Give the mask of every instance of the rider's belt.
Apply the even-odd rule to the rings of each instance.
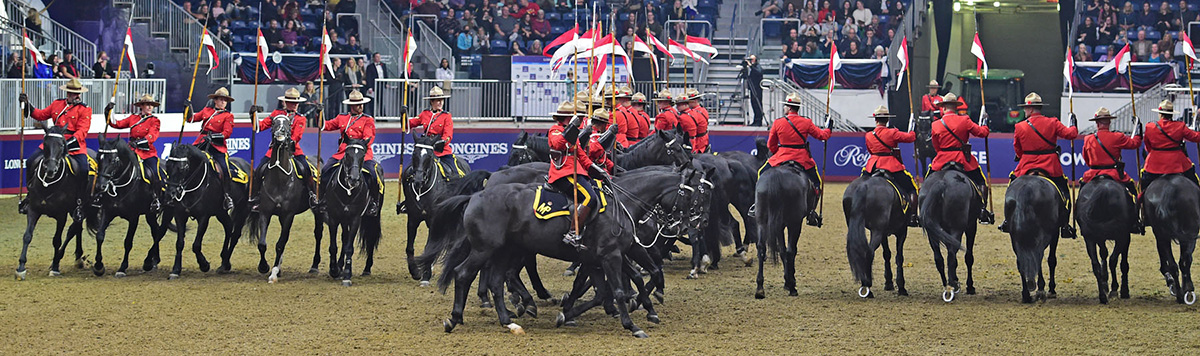
[[[870,154],[873,156],[899,157],[900,153],[900,152],[897,148],[896,150],[892,150],[884,152],[871,152]]]
[[[1024,151],[1021,153],[1028,155],[1042,155],[1059,154],[1061,150],[1058,146],[1053,149],[1042,150],[1030,151]]]
[[[1089,165],[1090,170],[1091,169],[1101,170],[1108,169],[1115,169],[1119,168],[1117,164],[1113,164],[1111,165],[1102,165],[1104,166],[1098,165]]]
[[[957,146],[953,147],[941,148],[935,148],[935,151],[940,152],[968,152],[971,147],[968,143],[968,145]]]
[[[1176,146],[1164,148],[1160,148],[1148,147],[1150,151],[1181,151],[1185,150],[1183,145],[1178,145],[1180,146]]]
[[[696,138],[703,137],[707,135],[708,133],[706,130],[705,132],[697,134],[695,137]]]
[[[780,144],[779,146],[784,148],[801,149],[808,149],[808,143],[803,143],[805,144],[798,144],[800,145],[792,144]]]

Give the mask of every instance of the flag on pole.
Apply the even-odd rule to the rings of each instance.
[[[654,45],[657,50],[667,55],[669,58],[674,59],[673,55],[668,49],[666,45],[665,45],[656,38],[648,28],[646,30],[646,35],[649,43]]]
[[[322,65],[319,71],[319,77],[323,77],[326,69],[331,73],[335,71],[334,70],[330,57],[329,57],[332,46],[331,40],[325,27],[321,30],[323,32],[320,51],[320,58]]]
[[[557,71],[564,62],[568,59],[575,59],[578,54],[592,48],[594,44],[593,38],[596,30],[592,29],[586,32],[581,36],[575,38],[562,45],[559,49],[555,51],[550,62],[553,66],[552,70]]]
[[[125,29],[125,54],[126,58],[130,59],[130,74],[132,74],[133,78],[138,78],[138,61],[136,57],[137,56],[133,56],[133,29]],[[29,41],[29,37],[25,37],[25,41]],[[32,44],[32,41],[27,43]]]
[[[1071,50],[1069,46],[1066,51],[1066,56],[1064,70],[1063,74],[1067,82],[1069,96],[1073,95],[1073,74],[1075,65]]]
[[[1182,45],[1183,43],[1182,49],[1183,53],[1194,60],[1200,60],[1197,56],[1192,42],[1189,35],[1185,34],[1181,37],[1183,38]]]
[[[987,74],[988,69],[988,65],[985,58],[983,49],[977,32],[976,31],[974,38],[972,46],[970,51],[977,59],[977,73],[979,73],[981,78],[985,78]]]
[[[1132,57],[1128,43],[1120,50],[1116,53],[1112,61],[1106,64],[1095,74],[1091,78],[1095,78],[1111,70],[1116,69],[1118,73],[1124,74],[1128,66],[1132,59]]]
[[[417,44],[413,35],[411,29],[407,32],[407,39],[405,43],[405,49],[403,61],[405,79],[408,79],[412,69],[411,61],[416,50]]]
[[[549,52],[550,49],[556,46],[562,45],[577,39],[579,38],[579,32],[578,34],[579,27],[577,22],[574,27],[556,38],[550,42],[544,47],[543,52],[543,56],[552,56]]]
[[[680,44],[672,39],[669,39],[668,42],[669,53],[676,53],[685,55],[693,59],[694,61],[701,62],[708,64],[708,61],[702,56],[696,54],[685,46]]]
[[[213,69],[219,66],[220,63],[215,46],[215,44],[212,38],[206,28],[204,28],[202,34],[202,45],[207,53],[210,63],[210,67],[206,73],[206,75],[210,74]]]
[[[829,85],[828,89],[830,92],[833,90],[836,80],[836,71],[840,69],[842,65],[842,59],[839,54],[837,48],[836,43],[831,43],[831,54],[829,68]]]
[[[691,36],[689,35],[684,38],[686,47],[694,52],[706,53],[713,57],[714,57],[719,53],[707,38]]]
[[[632,50],[635,52],[640,52],[645,53],[649,55],[653,62],[657,62],[658,59],[653,50],[644,42],[639,37],[635,35]]]
[[[41,52],[37,48],[35,44],[31,41],[27,34],[23,30],[24,40],[24,47],[30,52],[30,56],[36,61],[34,62],[44,65],[50,65],[43,59]]]
[[[257,59],[258,63],[261,68],[263,73],[270,79],[271,77],[267,68],[266,63],[266,58],[269,54],[269,47],[262,32],[260,27],[257,33],[257,37],[256,41],[257,45]]]
[[[907,36],[903,37],[896,55],[901,64],[901,67],[897,75],[897,81],[896,90],[900,90],[904,75],[907,71],[909,59],[908,53],[908,49]]]

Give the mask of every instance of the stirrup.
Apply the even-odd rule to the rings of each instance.
[[[820,228],[823,224],[823,217],[815,211],[811,211],[806,218],[807,225],[816,227]]]
[[[980,223],[984,225],[990,225],[995,224],[995,217],[993,213],[987,209],[983,209],[980,214],[979,219]],[[1002,232],[1007,228],[1001,228]],[[1001,224],[1005,227],[1007,225]]]
[[[232,198],[226,193],[225,195],[224,193],[224,206],[225,210],[233,210],[234,207]]]
[[[369,200],[365,214],[369,216],[375,216],[379,214],[380,210],[380,206],[379,202],[374,199],[369,199]]]
[[[1009,231],[1009,221],[1005,220],[997,227],[999,231],[1006,233],[1010,232]]]
[[[573,247],[578,251],[586,250],[586,246],[580,243],[582,237],[574,231],[569,231],[563,236],[562,242]]]
[[[1076,231],[1073,227],[1069,225],[1061,226],[1060,230],[1062,238],[1071,239],[1076,239]]]
[[[24,215],[28,213],[28,198],[22,198],[18,203],[18,213]]]
[[[82,199],[77,199],[77,203],[74,209],[71,214],[73,219],[77,221],[81,221],[84,220],[84,216],[83,205]]]
[[[756,204],[752,204],[751,207],[749,207],[747,214],[747,216],[752,217],[756,217]]]
[[[912,227],[921,227],[920,219],[918,214],[914,213],[911,217],[907,224],[907,226]]]
[[[155,195],[152,199],[150,206],[150,212],[153,213],[157,213],[161,211],[161,204],[160,199],[156,196]]]

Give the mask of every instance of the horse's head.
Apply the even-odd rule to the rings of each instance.
[[[272,150],[280,150],[287,151],[278,157],[290,157],[291,155],[286,153],[291,153],[294,149],[295,142],[291,139],[292,131],[293,118],[287,115],[278,115],[272,118],[270,132],[271,130],[272,140],[271,146]]]
[[[684,138],[685,136],[669,130],[664,131],[660,130],[655,136],[658,140],[650,139],[650,144],[659,143],[657,148],[663,151],[661,157],[667,157],[674,166],[683,166],[690,162],[692,158],[690,142]]]
[[[703,171],[695,169],[687,169],[682,172],[682,179],[681,186],[694,187],[695,191],[691,193],[688,200],[688,208],[686,212],[686,219],[681,219],[690,229],[701,229],[707,224],[710,208],[710,200],[714,190],[713,184],[707,179],[708,175]]]
[[[354,188],[358,186],[362,183],[362,171],[369,142],[367,139],[346,139],[346,148],[343,158],[340,162],[342,169],[345,174],[346,183],[350,188]]]
[[[42,167],[45,173],[52,176],[58,175],[65,167],[63,166],[67,151],[67,139],[65,136],[65,128],[54,126],[46,129],[44,135],[42,147]]]
[[[170,154],[163,165],[166,177],[165,182],[167,196],[181,199],[185,191],[184,184],[193,177],[198,174],[206,174],[207,172],[205,165],[207,161],[205,153],[195,146],[184,144],[177,144],[172,147]]]
[[[436,158],[434,146],[441,138],[434,136],[418,136],[416,137],[412,155],[413,159],[413,163],[412,167],[414,173],[413,178],[415,183],[422,184],[435,177],[437,173],[436,164]]]
[[[535,153],[529,148],[527,144],[529,136],[528,132],[522,131],[518,136],[511,146],[510,155],[507,165],[511,167],[526,163],[534,162],[538,161]]]
[[[119,135],[114,139],[107,139],[101,138],[99,141],[98,160],[98,174],[95,186],[103,190],[111,183],[113,179],[121,174],[123,169],[131,163],[136,161],[136,157],[126,141],[121,140]]]
[[[770,158],[771,154],[765,138],[759,137],[755,139],[756,150],[754,155],[757,162],[764,163]]]

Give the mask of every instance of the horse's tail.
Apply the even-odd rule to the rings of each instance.
[[[464,212],[471,199],[470,195],[460,195],[448,198],[434,208],[430,215],[431,219],[426,223],[429,227],[429,232],[425,250],[417,259],[418,264],[426,266],[433,264],[445,251],[449,251],[443,258],[443,270],[439,280],[439,290],[444,293],[445,289],[453,279],[453,269],[465,259],[470,251],[469,245],[461,232]]]
[[[861,211],[866,205],[866,195],[860,191],[842,200],[846,214],[848,231],[846,246],[848,258],[852,273],[857,281],[871,281],[871,267],[874,255],[873,251],[877,248],[882,240],[877,241],[873,240],[868,243],[866,233],[865,212]]]
[[[491,172],[484,170],[473,170],[461,178],[453,182],[449,193],[451,196],[458,195],[469,195],[479,191],[483,190],[487,181],[491,177]]]
[[[368,215],[363,217],[358,236],[360,248],[360,252],[365,253],[374,253],[379,247],[382,235],[381,230],[381,217],[378,215]]]
[[[938,241],[949,248],[960,250],[963,249],[961,242],[952,234],[943,227],[944,220],[948,220],[953,217],[948,217],[943,214],[945,199],[943,196],[949,194],[944,194],[947,189],[945,182],[939,182],[939,184],[927,187],[927,189],[933,189],[941,192],[927,191],[929,198],[924,199],[920,206],[921,216],[921,223],[927,233],[934,241]],[[975,199],[971,195],[969,199]]]
[[[248,227],[248,231],[250,242],[253,244],[257,244],[261,237],[261,232],[258,227],[262,217],[259,212],[251,212],[245,225]]]

